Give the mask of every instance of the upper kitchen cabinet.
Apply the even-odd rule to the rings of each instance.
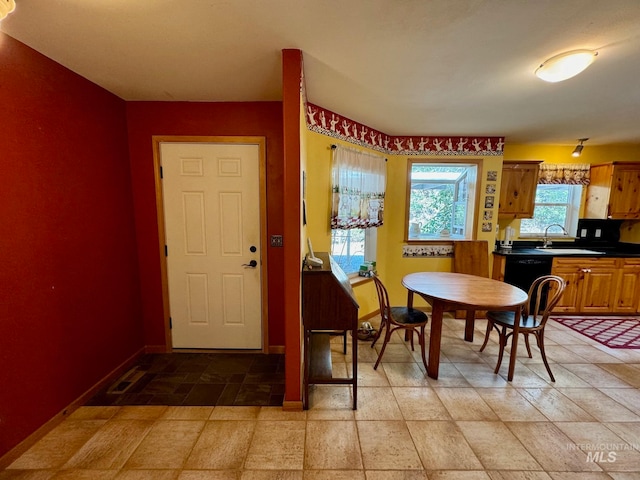
[[[534,207],[540,161],[504,161],[503,166],[500,191],[499,208],[499,216],[518,218],[532,218],[534,213]]]
[[[634,162],[613,162],[604,164],[592,165],[590,172],[591,181],[588,187],[585,208],[585,218],[610,219],[640,219],[640,203],[637,198],[640,191],[640,163]]]

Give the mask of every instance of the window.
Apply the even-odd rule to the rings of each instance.
[[[331,231],[331,254],[334,259],[347,274],[353,274],[358,272],[360,267],[364,261],[371,261],[375,260],[377,233],[377,228],[369,228],[365,229],[349,229],[347,230],[335,229]]]
[[[386,183],[386,160],[381,156],[337,145],[332,147],[332,186],[331,209],[331,255],[347,274],[357,273],[364,260],[374,261],[376,254],[376,229],[383,224],[384,202]]]
[[[409,187],[406,238],[410,240],[427,240],[452,237],[458,239],[473,239],[473,230],[478,169],[478,164],[448,163],[430,163],[409,161]]]
[[[521,220],[520,236],[539,236],[543,235],[546,227],[553,224],[561,224],[570,235],[576,235],[582,189],[582,185],[566,184],[538,184],[536,191],[534,218]],[[556,227],[549,230],[548,234],[562,236],[560,229]]]

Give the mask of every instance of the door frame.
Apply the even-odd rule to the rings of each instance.
[[[160,263],[162,290],[162,303],[166,351],[168,353],[172,352],[173,348],[170,319],[170,311],[167,260],[165,253],[166,237],[164,214],[164,202],[160,163],[161,159],[160,143],[215,143],[224,144],[255,145],[259,146],[259,197],[260,227],[261,277],[262,353],[269,353],[268,332],[268,279],[266,211],[266,137],[254,136],[152,136],[157,219],[159,246],[158,250]]]

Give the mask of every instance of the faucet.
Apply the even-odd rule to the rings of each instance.
[[[548,234],[548,230],[552,227],[556,226],[561,228],[564,236],[568,236],[568,233],[563,226],[557,223],[555,223],[547,226],[544,231],[542,248],[546,248],[552,244],[552,241],[549,239]]]

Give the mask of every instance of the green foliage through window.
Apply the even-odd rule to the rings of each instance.
[[[577,227],[577,221],[580,198],[582,186],[569,184],[538,184],[536,191],[534,217],[531,219],[522,219],[520,227],[520,234],[539,235],[543,234],[546,227],[552,224],[561,224],[571,235],[575,234]],[[549,230],[549,234],[561,234],[559,227],[555,230]]]
[[[449,235],[459,238],[466,238],[470,235],[474,209],[473,205],[477,167],[476,165],[452,163],[445,164],[412,163],[410,174],[410,191],[408,229],[408,239],[413,240],[436,238]]]

